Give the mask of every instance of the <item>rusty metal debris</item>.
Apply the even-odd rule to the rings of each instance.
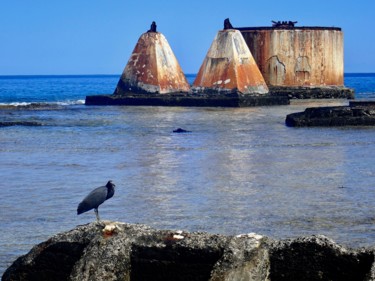
[[[284,28],[286,27],[291,28],[289,27],[294,27],[297,22],[298,21],[272,21],[273,24],[271,25],[274,27],[284,27]]]

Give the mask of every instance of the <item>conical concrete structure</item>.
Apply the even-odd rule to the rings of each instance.
[[[151,30],[141,35],[125,68],[118,83],[114,94],[123,95],[130,94],[147,94],[151,93],[156,94],[163,94],[177,92],[186,92],[191,89],[182,70],[171,48],[163,34],[156,32],[156,25]]]
[[[225,29],[218,32],[208,52],[193,84],[193,91],[223,92],[237,91],[243,94],[265,94],[269,92],[266,83],[242,35],[240,31],[233,29]]]

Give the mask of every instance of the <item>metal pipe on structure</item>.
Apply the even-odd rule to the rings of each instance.
[[[242,34],[268,86],[284,86],[288,87],[299,86],[315,86],[319,87],[330,86],[343,86],[344,81],[343,76],[344,72],[343,51],[343,33],[340,28],[326,27],[295,27],[294,24],[278,24],[274,22],[273,27],[251,27],[237,28]]]

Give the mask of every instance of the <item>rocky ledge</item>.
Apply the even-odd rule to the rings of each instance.
[[[240,107],[261,106],[284,105],[289,105],[289,98],[284,95],[280,96],[266,95],[252,95],[246,94],[246,95],[235,92],[233,93],[219,94],[221,93],[211,94],[202,93],[198,94],[184,93],[162,94],[130,94],[130,93],[123,95],[114,94],[110,95],[102,95],[86,96],[85,105],[115,105],[138,106],[180,106],[203,107]]]
[[[2,280],[161,280],[209,280],[213,281],[258,280],[341,280],[375,280],[374,249],[346,249],[324,236],[312,236],[278,241],[253,233],[234,236],[217,235],[200,232],[192,232],[164,230],[157,230],[147,226],[105,221],[102,225],[95,223],[79,226],[72,230],[55,235],[46,241],[33,247],[29,253],[17,259],[4,273]]]
[[[269,86],[270,94],[279,96],[284,95],[291,99],[354,99],[355,95],[353,89],[342,86],[295,86],[291,87],[285,86]]]
[[[286,126],[296,127],[315,126],[375,126],[375,101],[350,101],[348,106],[322,107],[307,108],[304,112],[293,113],[286,116]]]

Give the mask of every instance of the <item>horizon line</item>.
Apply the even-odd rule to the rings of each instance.
[[[43,77],[52,76],[97,76],[120,76],[123,74],[0,74],[0,77],[38,77],[45,76]],[[375,70],[374,72],[344,72],[344,75],[349,74],[375,74]],[[197,73],[184,73],[185,76],[197,75]]]

